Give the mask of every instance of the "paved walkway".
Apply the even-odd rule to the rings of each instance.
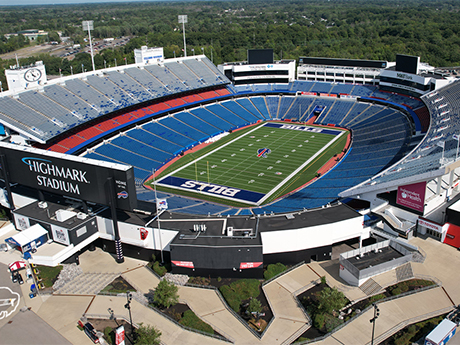
[[[299,307],[294,297],[306,290],[322,276],[326,276],[329,285],[336,287],[354,302],[368,296],[360,289],[347,285],[338,275],[338,263],[331,261],[300,266],[265,285],[263,289],[275,317],[261,340],[257,337],[230,312],[214,290],[189,287],[179,287],[180,300],[187,303],[194,312],[217,331],[236,344],[289,344],[304,332],[309,326],[307,317]],[[444,313],[460,302],[460,294],[457,268],[460,264],[460,252],[453,248],[431,239],[414,238],[411,243],[420,247],[426,254],[425,263],[410,263],[415,277],[433,277],[442,282],[443,288],[436,288],[379,304],[380,315],[376,323],[376,340],[381,341],[406,325],[426,318]],[[72,343],[87,344],[92,342],[76,326],[78,320],[85,313],[109,317],[108,308],[112,308],[117,316],[129,317],[124,305],[127,301],[122,297],[95,296],[85,296],[82,290],[76,289],[76,295],[63,295],[43,296],[26,302],[35,313]],[[126,258],[124,264],[117,264],[113,256],[98,249],[92,253],[88,251],[80,256],[80,266],[86,275],[100,275],[114,277],[120,274],[138,290],[147,293],[153,291],[160,280],[145,267],[144,261]],[[133,301],[132,317],[135,323],[153,324],[163,333],[162,340],[164,344],[215,344],[224,342],[196,333],[187,331],[156,312]],[[370,310],[321,342],[325,344],[369,344],[371,335],[371,325],[369,321],[374,311]],[[384,287],[396,282],[396,271],[391,271],[374,278],[377,283]],[[27,286],[22,293],[26,296]]]

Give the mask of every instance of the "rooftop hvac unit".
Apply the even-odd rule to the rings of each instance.
[[[46,209],[48,206],[47,202],[43,201],[41,201],[38,203],[38,207],[42,209]]]
[[[228,227],[227,230],[227,236],[228,236],[232,237],[233,235],[233,227]]]

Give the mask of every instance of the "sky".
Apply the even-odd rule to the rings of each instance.
[[[37,6],[42,5],[65,4],[91,3],[117,2],[136,2],[143,1],[141,2],[152,1],[171,1],[169,0],[0,0],[0,6],[23,5],[33,5]]]

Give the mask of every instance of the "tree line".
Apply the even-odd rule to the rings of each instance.
[[[183,47],[182,25],[178,23],[178,15],[188,14],[188,22],[185,26],[188,55],[205,53],[215,63],[247,60],[247,49],[274,48],[275,59],[297,59],[301,56],[332,57],[394,61],[397,53],[421,56],[421,60],[435,66],[443,67],[460,65],[460,3],[456,1],[420,0],[391,0],[387,1],[337,0],[322,2],[309,0],[265,1],[206,1],[130,3],[117,3],[14,7],[1,7],[3,14],[0,18],[0,53],[20,48],[29,43],[20,36],[6,40],[3,34],[28,29],[42,29],[51,33],[53,39],[58,39],[57,31],[70,38],[73,42],[83,44],[87,33],[82,30],[81,24],[82,20],[94,20],[93,37],[98,38],[128,36],[135,37],[126,46],[105,50],[95,58],[97,69],[109,64],[134,62],[133,49],[143,45],[164,47],[166,58],[181,56]],[[82,53],[69,63],[66,58],[48,62],[47,69],[50,74],[57,74],[59,69],[65,74],[81,70],[81,65],[90,66],[90,55]],[[3,68],[11,62],[2,61]]]

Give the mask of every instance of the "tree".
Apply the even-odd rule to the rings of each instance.
[[[338,288],[333,288],[325,287],[321,292],[318,299],[318,309],[322,312],[330,314],[335,310],[337,311],[341,309],[346,305],[347,301],[345,295],[341,292],[336,289]]]
[[[146,325],[144,326],[141,322],[140,325],[136,332],[137,337],[134,343],[137,345],[159,345],[161,341],[159,337],[163,334],[162,333],[154,327],[150,325]]]
[[[160,281],[155,290],[154,298],[154,302],[159,305],[167,308],[178,303],[178,287],[173,283],[164,279]]]

